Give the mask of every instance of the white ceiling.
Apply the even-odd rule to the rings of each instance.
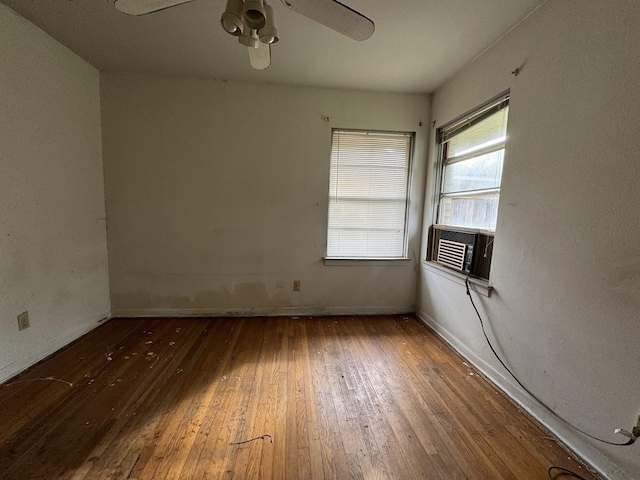
[[[399,92],[432,92],[545,0],[341,0],[375,21],[376,30],[371,38],[363,42],[354,41],[289,10],[278,0],[272,2],[281,40],[272,47],[272,66],[263,72],[250,69],[246,48],[238,44],[236,38],[225,33],[218,23],[225,6],[225,0],[199,0],[141,17],[127,16],[114,9],[112,0],[1,0],[6,4],[31,21],[99,69],[106,71],[119,71],[202,77],[266,83]]]

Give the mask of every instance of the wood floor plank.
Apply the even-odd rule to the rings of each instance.
[[[413,382],[407,381],[407,377],[396,375],[392,384],[387,385],[388,389],[394,391],[393,402],[401,410],[405,412],[406,421],[423,451],[428,455],[430,467],[434,474],[442,478],[462,478],[463,474],[456,462],[449,462],[448,467],[443,459],[443,453],[446,457],[447,451],[435,446],[435,441],[438,437],[429,420],[429,414],[432,414],[428,406],[414,390]],[[367,351],[363,350],[358,357],[367,358]],[[355,334],[367,331],[363,326],[362,330],[354,330]],[[379,350],[376,357],[380,358],[382,354]],[[387,350],[384,345],[380,345],[381,349]],[[364,338],[370,338],[366,334]],[[363,378],[362,383],[366,383]]]
[[[551,464],[568,468],[591,480],[596,479],[534,422],[412,315],[387,316],[184,319],[114,319],[0,387],[0,479],[21,480],[30,478],[83,480],[104,479],[142,480],[205,479],[320,480],[341,479],[488,479],[542,479]]]
[[[358,364],[357,372],[359,373],[358,383],[364,386],[368,396],[368,403],[375,407],[370,418],[369,425],[365,425],[364,431],[371,435],[378,446],[380,452],[384,452],[383,459],[383,473],[394,472],[403,477],[412,477],[410,462],[404,455],[398,455],[399,451],[395,446],[398,442],[392,423],[397,424],[393,416],[388,417],[388,413],[395,411],[396,397],[388,392],[394,391],[394,386],[386,385],[380,374],[381,366],[378,362],[384,355],[386,345],[380,343],[373,355],[369,354],[370,348],[364,348],[363,342],[359,342],[359,348],[353,360]],[[366,330],[361,323],[353,323],[351,331],[355,338],[371,338],[366,334]],[[428,445],[424,452],[428,455],[434,455],[438,453],[428,439],[423,439],[422,446]],[[454,471],[450,471],[447,476],[452,475]]]
[[[441,460],[438,456],[438,452],[427,435],[421,429],[421,422],[417,421],[413,414],[406,396],[407,384],[405,376],[408,372],[384,371],[383,364],[389,364],[392,360],[389,356],[389,346],[383,341],[375,353],[375,357],[383,362],[370,374],[375,376],[375,383],[378,389],[378,393],[389,392],[386,407],[386,415],[395,433],[396,440],[400,446],[412,468],[414,476],[421,478],[449,478],[452,472],[446,472],[441,469]],[[367,334],[364,338],[369,338]]]
[[[313,386],[313,395],[315,399],[315,409],[317,413],[320,445],[315,447],[321,450],[319,454],[322,458],[323,470],[323,477],[327,479],[338,478],[338,472],[345,472],[348,468],[347,458],[340,430],[336,411],[328,381],[328,374],[327,365],[324,356],[328,350],[328,339],[324,336],[322,319],[318,319],[314,322],[308,322],[309,328],[309,351],[311,367],[311,379]]]

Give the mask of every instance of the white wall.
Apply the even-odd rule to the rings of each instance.
[[[0,382],[66,344],[97,325],[97,321],[109,315],[109,301],[100,115],[99,76],[98,71],[1,3],[0,6]],[[18,333],[17,314],[29,311],[31,325],[28,329]]]
[[[102,74],[102,108],[111,288],[114,315],[286,314],[414,311],[421,224],[429,108],[428,95],[379,94],[237,83],[191,78],[174,78],[119,74]],[[325,266],[322,259],[325,253],[331,127],[407,131],[417,131],[410,213],[410,263],[360,266]],[[293,280],[301,280],[301,292],[292,292]]]
[[[528,19],[434,94],[432,115],[438,127],[510,87],[512,94],[505,165],[491,278],[496,292],[489,298],[477,296],[491,336],[508,365],[530,389],[561,416],[582,429],[614,441],[626,440],[613,434],[614,427],[632,428],[640,411],[640,362],[637,355],[640,336],[640,218],[640,61],[640,3],[634,0],[551,0]],[[640,462],[639,447],[609,447],[572,432],[520,392],[491,355],[463,287],[421,265],[418,311],[420,316],[569,443],[575,449],[611,478],[639,478]],[[425,228],[432,222],[434,183],[428,183]],[[435,153],[430,153],[428,173],[435,172]],[[509,73],[517,67],[522,71],[516,78]]]

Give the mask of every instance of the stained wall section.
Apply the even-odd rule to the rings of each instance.
[[[109,316],[109,291],[103,177],[99,82],[98,71],[6,6],[0,5],[0,293],[0,382],[48,355],[96,326],[98,321]],[[28,310],[31,327],[18,332],[17,315]]]
[[[409,312],[414,309],[421,227],[430,98],[426,95],[371,93],[226,82],[215,80],[104,73],[102,77],[102,106],[112,301],[115,315],[205,315],[361,313]],[[325,265],[331,128],[342,128],[416,132],[408,222],[408,261]],[[300,292],[293,291],[293,280],[301,280]]]

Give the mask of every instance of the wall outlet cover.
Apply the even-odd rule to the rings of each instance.
[[[30,327],[29,316],[28,311],[26,311],[21,313],[17,316],[19,332],[26,329]]]

